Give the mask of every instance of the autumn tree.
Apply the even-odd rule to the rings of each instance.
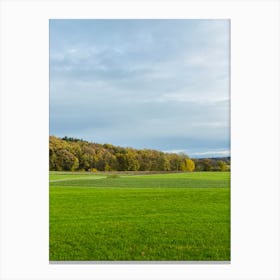
[[[186,171],[191,172],[193,172],[195,169],[195,165],[194,161],[189,158],[185,159],[185,165]]]
[[[76,170],[79,166],[79,161],[73,154],[68,151],[64,149],[61,149],[57,151],[56,156],[57,156],[56,161],[56,168],[61,171],[64,170],[68,171],[72,171]]]
[[[220,171],[228,171],[228,167],[226,163],[223,161],[218,161],[218,165],[220,169]]]
[[[99,171],[157,171],[186,171],[191,172],[195,170],[198,171],[230,171],[230,159],[225,157],[223,160],[213,159],[191,159],[185,154],[165,153],[160,151],[149,149],[138,150],[138,149],[120,147],[109,144],[103,144],[93,143],[71,137],[64,137],[63,139],[53,136],[49,136],[49,169],[58,171],[63,170],[73,170],[88,171],[92,170]]]

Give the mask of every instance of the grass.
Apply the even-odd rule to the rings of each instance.
[[[203,260],[220,261],[230,260],[230,189],[229,174],[224,172],[199,173],[158,174],[150,175],[126,175],[84,174],[50,173],[50,260],[87,261],[111,261],[115,260],[122,261],[190,260],[195,261]]]

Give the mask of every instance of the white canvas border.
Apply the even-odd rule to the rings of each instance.
[[[102,1],[7,1],[1,1],[1,205],[1,250],[0,279],[164,279],[280,279],[279,226],[279,104],[279,1],[152,1]],[[187,264],[165,265],[145,264],[113,265],[57,265],[49,264],[48,257],[48,63],[48,22],[51,18],[231,18],[231,144],[232,166],[232,250],[231,265]]]

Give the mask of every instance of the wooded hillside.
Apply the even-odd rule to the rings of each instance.
[[[141,149],[127,148],[116,146],[109,144],[103,144],[93,143],[79,139],[71,138],[67,137],[61,138],[54,136],[49,136],[49,169],[55,171],[133,171],[195,171],[195,160],[190,159],[187,155],[183,154],[165,153],[160,151],[148,149]],[[213,170],[213,161],[208,161],[204,162],[200,160],[196,160],[200,171],[206,170],[225,171],[228,169],[228,163],[224,162],[215,161],[215,167]]]

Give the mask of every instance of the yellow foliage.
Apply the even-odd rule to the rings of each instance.
[[[186,171],[193,172],[195,168],[195,164],[193,160],[189,159],[186,159],[185,163]]]

